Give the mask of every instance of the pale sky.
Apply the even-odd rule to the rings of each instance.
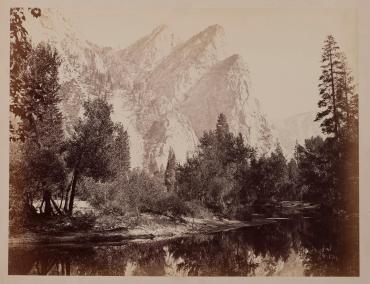
[[[166,24],[184,41],[212,24],[218,24],[224,27],[228,52],[241,54],[249,68],[250,74],[252,95],[260,100],[264,112],[271,118],[280,118],[299,113],[317,109],[318,93],[317,89],[320,66],[321,50],[325,37],[329,34],[333,34],[342,50],[346,53],[350,66],[357,76],[357,13],[353,10],[330,10],[308,9],[302,10],[284,9],[187,9],[166,9],[156,10],[103,8],[99,9],[77,9],[72,10],[66,9],[60,10],[89,40],[100,45],[124,48],[143,36],[149,33],[158,25]]]

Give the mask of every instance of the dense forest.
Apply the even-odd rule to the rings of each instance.
[[[230,131],[226,116],[220,113],[214,129],[203,133],[197,150],[189,155],[185,163],[178,163],[173,150],[169,150],[167,168],[159,168],[153,159],[147,169],[131,168],[130,159],[129,134],[120,123],[113,123],[111,116],[113,108],[103,96],[84,102],[84,114],[72,125],[73,135],[66,134],[63,116],[59,106],[61,100],[58,73],[61,60],[57,50],[47,43],[33,45],[23,24],[25,19],[23,8],[13,8],[10,17],[10,97],[10,225],[15,227],[26,226],[32,221],[60,217],[67,218],[73,215],[75,199],[87,200],[96,210],[105,214],[137,214],[148,212],[178,218],[183,216],[202,217],[213,215],[237,219],[248,219],[252,205],[267,204],[273,205],[286,200],[297,200],[320,205],[320,210],[329,215],[346,215],[358,213],[359,168],[358,161],[358,98],[355,82],[345,57],[332,35],[325,39],[321,55],[321,72],[317,94],[319,111],[315,119],[321,123],[322,136],[308,138],[303,145],[296,144],[294,157],[288,161],[277,141],[274,151],[262,155],[246,143],[241,132],[236,135]],[[41,13],[40,9],[31,9],[32,16],[39,17]]]

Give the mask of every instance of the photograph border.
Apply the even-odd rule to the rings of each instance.
[[[0,157],[2,157],[0,168],[1,192],[0,204],[1,212],[0,216],[1,220],[0,239],[1,243],[0,278],[0,283],[64,283],[68,281],[68,283],[115,283],[125,281],[125,283],[203,283],[222,283],[226,282],[243,283],[247,280],[253,283],[274,283],[278,282],[287,283],[328,283],[370,283],[370,223],[370,196],[369,192],[370,180],[370,169],[369,165],[370,151],[370,93],[370,35],[369,31],[370,23],[370,1],[332,0],[319,1],[301,0],[281,0],[277,1],[259,0],[179,0],[175,1],[165,0],[140,0],[130,1],[106,0],[102,1],[94,0],[77,0],[54,1],[56,0],[12,1],[0,0],[0,38],[1,45],[0,60],[1,64],[0,69],[0,97],[1,117],[0,121],[1,137]],[[34,276],[8,276],[8,259],[9,181],[9,98],[9,7],[46,7],[55,8],[77,5],[82,7],[88,5],[89,9],[98,8],[102,9],[106,6],[119,6],[124,9],[137,8],[171,8],[175,9],[188,8],[237,8],[286,9],[358,9],[358,60],[360,116],[360,206],[360,277],[355,277],[247,277],[199,277],[163,277],[121,276],[117,277],[109,276],[50,276],[46,277]]]

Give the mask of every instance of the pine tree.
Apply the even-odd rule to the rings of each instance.
[[[240,147],[240,143],[244,143],[243,137],[236,138],[230,131],[226,116],[222,113],[220,113],[217,121],[215,134],[216,138],[215,142],[214,149],[215,158],[221,163],[224,170],[227,165],[231,162],[235,160],[235,155],[237,144],[238,142]],[[236,141],[237,139],[241,139],[240,141]]]
[[[276,147],[274,152],[271,153],[271,156],[269,160],[270,164],[270,168],[271,172],[269,174],[271,175],[274,182],[271,184],[271,188],[275,189],[273,195],[278,196],[283,195],[286,193],[282,191],[285,189],[286,184],[288,180],[288,170],[287,161],[284,155],[281,147],[279,143],[277,143]]]
[[[165,171],[163,164],[161,164],[159,171],[159,175],[160,177],[164,177]]]
[[[296,160],[292,158],[289,162],[287,166],[288,172],[288,177],[290,188],[290,192],[288,192],[288,198],[295,199],[302,199],[302,196],[297,192],[298,184],[298,166]]]
[[[320,78],[319,88],[320,98],[318,105],[322,110],[317,114],[315,121],[322,121],[321,124],[322,131],[327,134],[333,134],[337,140],[339,137],[341,125],[342,127],[343,115],[342,111],[344,102],[342,98],[343,92],[339,91],[342,84],[343,70],[342,56],[339,48],[333,36],[329,35],[325,41],[321,61],[322,65],[321,66],[322,72]]]
[[[127,131],[123,128],[122,124],[119,123],[115,125],[114,134],[114,138],[112,150],[111,165],[112,163],[114,175],[126,175],[130,169],[130,154],[129,137]]]
[[[219,140],[219,141],[223,141],[229,133],[229,126],[227,122],[226,116],[222,113],[220,113],[218,117],[218,118],[216,126],[216,133]]]
[[[357,212],[358,208],[358,96],[356,92],[355,83],[345,56],[340,50],[333,36],[328,36],[323,47],[320,82],[319,86],[320,98],[318,105],[322,110],[317,114],[316,121],[322,120],[321,126],[323,133],[331,135],[324,140],[319,137],[313,137],[305,141],[305,147],[297,145],[295,155],[298,165],[298,178],[299,184],[305,193],[305,197],[316,202],[322,202],[323,207],[334,212],[342,210]]]
[[[148,169],[151,174],[155,175],[159,174],[159,168],[156,160],[154,155],[152,154],[150,154],[149,161]]]
[[[342,73],[340,79],[340,83],[338,87],[338,92],[340,92],[340,97],[342,100],[341,104],[344,120],[343,130],[341,134],[347,139],[351,139],[355,140],[358,139],[358,95],[355,88],[354,78],[349,67],[345,54],[341,52],[341,65]]]
[[[342,52],[342,72],[341,83],[339,89],[343,102],[343,106],[342,111],[344,115],[344,122],[342,127],[340,144],[337,151],[340,153],[340,158],[336,163],[334,174],[337,175],[334,177],[337,182],[337,191],[339,191],[337,195],[339,202],[335,205],[343,208],[348,212],[358,212],[358,198],[359,176],[359,146],[358,141],[359,137],[358,128],[358,95],[356,92],[354,78],[348,65],[345,55]]]
[[[262,117],[261,120],[261,124],[259,134],[260,132],[259,144],[262,148],[265,153],[267,153],[271,148],[272,150],[273,142],[273,138],[271,128],[268,124],[268,123],[265,117]]]
[[[168,158],[167,164],[165,172],[165,186],[167,187],[167,191],[169,192],[173,192],[175,188],[176,176],[176,159],[175,154],[172,148],[170,148]]]

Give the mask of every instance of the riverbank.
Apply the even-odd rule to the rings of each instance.
[[[128,241],[155,240],[181,237],[192,234],[204,234],[237,229],[242,227],[257,226],[275,222],[272,220],[261,218],[257,218],[250,221],[243,221],[215,218],[203,219],[186,217],[181,219],[176,220],[169,217],[152,214],[141,214],[135,217],[112,216],[102,215],[93,220],[90,216],[83,216],[71,218],[66,218],[54,220],[47,220],[37,226],[32,228],[29,231],[9,236],[9,246],[26,245],[53,245],[96,244],[119,243]]]
[[[184,217],[180,218],[175,218],[152,213],[128,214],[123,216],[118,214],[99,212],[95,210],[84,201],[76,203],[76,211],[73,217],[61,216],[55,216],[47,219],[43,218],[35,221],[29,224],[26,230],[11,233],[9,237],[9,246],[26,245],[56,245],[63,244],[68,245],[83,244],[89,245],[94,244],[121,243],[129,241],[157,240],[181,237],[193,234],[204,234],[238,229],[244,227],[259,226],[275,222],[280,219],[286,219],[298,215],[306,216],[316,211],[317,205],[295,201],[284,201],[276,205],[266,204],[255,210],[247,221],[235,220],[226,219],[209,214],[205,217],[199,218]]]

